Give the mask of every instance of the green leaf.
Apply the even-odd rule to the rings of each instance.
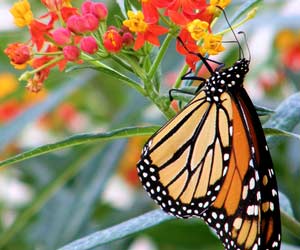
[[[286,99],[276,108],[275,112],[270,118],[262,127],[275,129],[285,131],[292,131],[300,122],[300,93],[297,93],[292,95]],[[272,136],[272,137],[268,136],[267,139],[269,145],[279,142],[278,138]]]
[[[58,150],[88,143],[96,142],[102,140],[109,140],[123,138],[127,138],[135,136],[151,135],[160,127],[154,126],[149,126],[147,127],[131,127],[114,130],[109,132],[97,133],[88,133],[75,135],[70,137],[66,139],[55,143],[47,144],[41,146],[28,151],[24,152],[0,162],[0,167],[15,163],[31,158],[44,154]]]
[[[109,228],[99,231],[77,240],[73,242],[58,249],[59,250],[84,250],[91,249],[98,246],[105,244],[109,242],[129,236],[135,233],[140,232],[143,230],[161,223],[168,220],[175,218],[175,217],[169,215],[159,209],[152,211],[145,214],[129,220]]]
[[[3,126],[0,130],[0,152],[4,149],[6,145],[16,138],[24,128],[26,125],[33,122],[47,112],[51,111],[55,107],[68,96],[76,90],[88,82],[94,75],[90,73],[85,73],[78,76],[67,82],[60,83],[62,86],[49,95],[45,101],[36,104],[8,123]]]
[[[286,131],[281,129],[273,128],[264,128],[264,131],[267,136],[286,136],[295,138],[300,140],[300,135]]]

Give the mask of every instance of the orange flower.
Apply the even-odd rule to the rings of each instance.
[[[137,50],[141,48],[144,44],[147,41],[154,45],[159,46],[160,44],[158,37],[159,36],[168,32],[168,31],[169,30],[164,27],[154,24],[150,24],[145,22],[143,13],[140,11],[136,12],[138,13],[131,12],[133,11],[128,11],[128,15],[129,19],[124,21],[123,22],[124,26],[128,27],[131,32],[135,32],[137,35],[136,40],[134,46],[134,50]]]
[[[11,64],[17,69],[22,69],[26,68],[26,67],[29,62],[31,58],[31,49],[26,44],[20,43],[11,43],[13,44],[9,44],[7,48],[4,50],[5,54],[9,57],[10,61]]]

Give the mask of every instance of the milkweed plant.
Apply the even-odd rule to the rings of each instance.
[[[238,34],[237,30],[245,24],[260,27],[255,14],[264,1],[254,0],[247,1],[213,0],[208,1],[180,0],[127,0],[116,3],[92,1],[42,0],[38,12],[29,0],[20,0],[12,5],[10,12],[16,25],[23,33],[22,40],[16,39],[5,46],[4,51],[11,64],[19,73],[20,88],[26,89],[26,97],[16,102],[6,102],[16,97],[7,87],[1,86],[0,120],[3,125],[0,131],[0,148],[6,151],[14,145],[15,135],[26,125],[48,113],[77,89],[89,88],[88,83],[94,78],[93,85],[108,81],[118,87],[109,87],[106,92],[113,99],[128,95],[132,102],[125,111],[96,133],[73,133],[67,138],[29,148],[23,148],[3,154],[0,166],[14,165],[10,169],[18,169],[21,163],[25,165],[35,163],[42,164],[48,161],[54,169],[46,170],[52,175],[41,179],[34,167],[22,174],[27,181],[31,179],[36,187],[33,196],[26,205],[14,211],[11,222],[1,224],[0,249],[58,249],[65,250],[102,249],[102,244],[112,249],[165,249],[168,245],[176,249],[223,249],[214,235],[199,220],[179,221],[157,209],[149,212],[153,204],[149,201],[138,183],[135,167],[144,141],[160,127],[163,117],[148,115],[154,105],[166,119],[172,118],[191,97],[185,94],[174,92],[172,102],[167,92],[171,89],[180,89],[194,94],[197,84],[192,81],[182,81],[182,76],[188,74],[209,77],[197,53],[218,61],[236,62],[240,53],[248,54],[246,50],[241,52],[237,40],[246,48],[247,38]],[[283,101],[270,109],[257,106],[257,112],[261,116],[271,149],[279,181],[281,213],[284,228],[283,249],[300,249],[300,225],[296,218],[300,216],[299,198],[300,190],[293,190],[300,172],[298,157],[290,171],[288,156],[284,164],[277,147],[284,145],[285,137],[291,137],[294,144],[300,136],[292,132],[300,122],[300,102],[299,87],[300,54],[299,35],[295,30],[282,29],[278,28],[273,45],[278,57],[271,56],[269,60],[278,60],[283,62],[274,69],[261,73],[258,81],[265,96],[280,96]],[[108,184],[114,173],[118,173],[135,189],[131,209],[120,210],[100,201],[106,192]],[[80,125],[80,114],[71,104],[63,104],[56,113],[62,120],[64,126],[72,120],[72,126]],[[89,95],[74,94],[73,99],[79,98],[81,106],[86,101],[92,105],[90,98],[102,98],[96,92]],[[103,109],[114,110],[114,106],[99,107],[95,105],[87,109],[94,114]],[[167,234],[178,235],[179,230],[186,239],[170,240]],[[163,71],[170,64],[175,65],[172,74]],[[50,80],[63,75],[69,82]],[[123,198],[131,195],[121,188]],[[293,178],[293,183],[286,183],[286,178]],[[40,99],[32,105],[28,105],[33,99]],[[15,115],[5,123],[5,119],[11,114]],[[51,121],[56,124],[49,116],[42,121]],[[33,140],[29,135],[22,140]],[[210,61],[212,67],[218,66]],[[119,87],[125,91],[120,93]]]

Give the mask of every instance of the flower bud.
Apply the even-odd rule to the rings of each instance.
[[[86,0],[88,1],[83,2],[83,4],[81,6],[81,12],[83,15],[89,13],[91,13],[91,6],[93,5],[92,1]]]
[[[106,19],[108,14],[108,10],[105,4],[100,2],[96,2],[98,3],[94,3],[91,5],[91,9],[90,9],[92,14],[96,16],[99,20],[100,21],[102,21]]]
[[[133,45],[134,41],[134,37],[132,33],[128,32],[125,32],[122,36],[122,42],[125,46],[129,46]]]
[[[59,45],[65,45],[71,43],[71,34],[70,30],[69,30],[65,28],[59,27],[61,28],[58,28],[54,31],[53,31],[52,35],[55,42]]]
[[[103,36],[103,44],[107,51],[112,52],[118,52],[121,50],[122,46],[122,37],[116,30],[112,29],[106,31]]]
[[[26,67],[26,63],[31,59],[31,51],[29,47],[25,44],[19,43],[11,43],[13,44],[9,44],[7,48],[4,51],[5,53],[9,58],[11,62],[11,64],[15,66],[15,68],[20,69],[22,69]]]
[[[63,48],[63,53],[66,60],[71,61],[75,61],[79,58],[80,52],[79,48],[76,48],[78,47],[72,45],[68,45]]]
[[[94,54],[98,50],[98,46],[97,42],[94,37],[90,36],[89,36],[82,38],[82,39],[80,43],[80,46],[81,50],[89,54]]]
[[[84,28],[83,24],[82,23],[81,17],[77,15],[73,15],[69,17],[67,21],[67,28],[71,31],[77,34],[78,33],[79,33],[83,32]]]
[[[98,30],[97,29],[99,25],[99,21],[97,17],[96,17],[92,14],[89,13],[82,16],[82,21],[85,28],[85,32],[92,31]]]

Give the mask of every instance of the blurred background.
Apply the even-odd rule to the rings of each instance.
[[[90,233],[112,226],[156,208],[155,204],[142,188],[137,177],[136,166],[145,137],[138,137],[127,140],[118,140],[75,147],[38,157],[1,169],[0,176],[0,242],[10,239],[2,249],[13,250],[25,250],[29,249],[46,250],[55,249]],[[128,87],[104,74],[90,70],[73,71],[66,73],[52,72],[43,90],[38,93],[31,93],[26,90],[25,85],[17,80],[21,73],[13,69],[3,51],[9,43],[28,40],[26,29],[16,28],[9,12],[14,0],[0,0],[0,160],[44,144],[58,141],[75,134],[108,131],[118,128],[149,124],[162,125],[166,119],[150,102]],[[251,55],[251,68],[245,86],[255,104],[274,109],[282,102],[300,89],[300,0],[283,1],[269,0],[261,3],[256,17],[238,29],[246,32]],[[164,250],[195,249],[224,249],[218,239],[201,220],[173,220],[126,238],[94,249]],[[272,141],[270,148],[272,154],[280,191],[286,195],[295,218],[300,218],[300,156],[299,152],[300,144],[296,139],[283,137],[278,141]],[[168,53],[163,65],[162,74],[165,92],[171,87],[184,63],[183,58],[175,53]],[[300,241],[283,228],[284,249],[300,249]],[[225,46],[229,49],[216,60],[225,61],[228,65],[237,59],[238,51],[235,45]],[[43,13],[44,9],[39,0],[29,0],[34,13]],[[227,12],[229,17],[234,15],[235,10],[245,1],[233,0]],[[121,11],[114,1],[107,1],[112,21],[113,15]],[[80,6],[81,1],[74,0],[71,5]],[[299,122],[293,131],[300,134]],[[232,34],[227,34],[228,40],[232,40]],[[219,27],[226,27],[227,23],[223,22]]]

